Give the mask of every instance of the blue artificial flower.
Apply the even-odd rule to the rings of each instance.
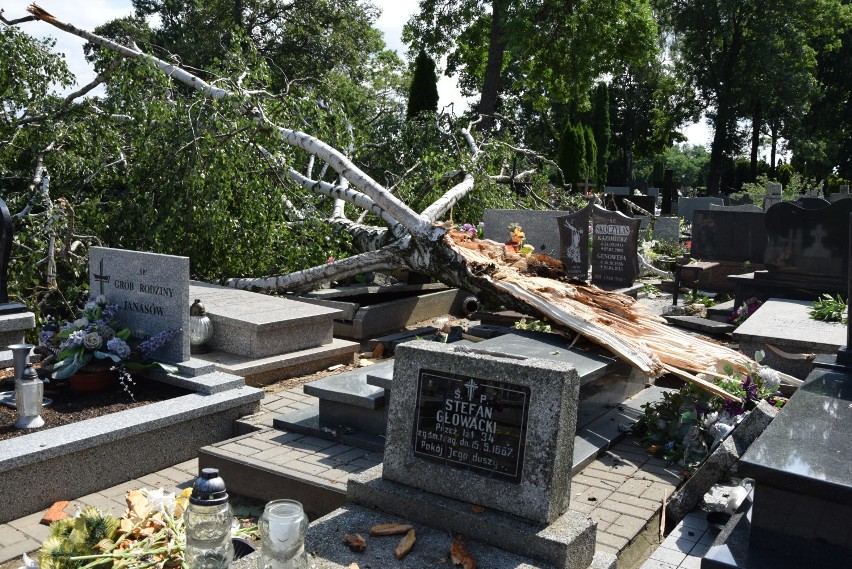
[[[126,358],[131,354],[131,350],[127,343],[119,338],[113,338],[107,342],[107,348],[112,352],[122,359]]]

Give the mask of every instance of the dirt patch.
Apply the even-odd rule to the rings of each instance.
[[[192,392],[185,389],[173,386],[149,379],[137,378],[131,388],[133,398],[118,384],[113,389],[100,393],[77,393],[66,387],[45,390],[45,396],[53,400],[53,405],[42,409],[41,415],[46,425],[37,430],[52,428],[141,406],[178,397]],[[0,441],[32,433],[36,430],[20,430],[13,427],[18,415],[15,409],[0,405]],[[0,391],[14,390],[14,383],[7,378],[13,375],[9,369],[0,373],[0,377],[6,377],[0,385]]]

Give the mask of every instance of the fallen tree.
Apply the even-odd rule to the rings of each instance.
[[[277,141],[303,150],[337,172],[337,183],[330,183],[285,167],[285,174],[304,189],[337,200],[330,222],[352,234],[354,244],[363,252],[352,257],[297,272],[270,277],[229,279],[228,284],[239,288],[280,292],[306,288],[319,283],[372,271],[403,266],[427,274],[444,283],[471,291],[484,301],[540,316],[567,328],[610,350],[613,354],[652,377],[671,372],[727,399],[734,398],[710,382],[695,376],[700,373],[719,374],[726,363],[741,371],[755,365],[751,359],[713,342],[695,338],[668,327],[662,319],[647,312],[630,297],[561,278],[561,267],[557,261],[536,255],[523,258],[497,243],[474,239],[468,234],[451,230],[453,224],[441,222],[455,204],[475,188],[472,168],[483,152],[468,128],[461,132],[470,152],[467,162],[443,178],[457,182],[422,212],[415,212],[351,161],[345,154],[309,134],[272,123],[264,109],[265,92],[242,89],[238,80],[233,90],[210,83],[182,68],[144,52],[135,45],[126,46],[60,21],[35,4],[27,9],[33,17],[123,56],[154,67],[212,99],[236,105],[251,120],[264,126]],[[369,226],[346,218],[343,203],[371,213],[386,226]]]

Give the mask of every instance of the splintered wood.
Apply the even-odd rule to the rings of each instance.
[[[550,267],[558,266],[558,261],[535,254],[525,258],[513,253],[501,244],[492,241],[473,239],[466,233],[449,231],[444,240],[465,260],[469,270],[480,278],[488,279],[495,288],[525,303],[539,312],[552,322],[566,327],[609,350],[613,354],[651,377],[672,373],[726,398],[735,399],[712,383],[694,375],[705,372],[721,373],[727,363],[738,371],[746,371],[754,362],[743,354],[714,342],[689,335],[668,326],[664,319],[651,313],[634,299],[626,295],[601,289],[593,285],[576,284],[531,274],[533,268],[545,264]]]

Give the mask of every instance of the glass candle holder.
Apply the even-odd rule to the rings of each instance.
[[[184,555],[186,567],[190,569],[228,569],[234,557],[234,550],[231,534],[233,516],[224,482],[215,468],[205,468],[195,482],[184,517],[186,532],[186,549]]]
[[[307,569],[307,557],[304,546],[308,525],[308,520],[300,502],[293,500],[284,499],[268,502],[258,522],[261,539],[261,548],[258,560],[258,569]]]
[[[29,429],[43,427],[44,419],[40,416],[44,390],[44,384],[38,377],[37,373],[30,363],[26,365],[21,378],[15,380],[15,393],[16,409],[19,417],[14,426],[19,429]]]

